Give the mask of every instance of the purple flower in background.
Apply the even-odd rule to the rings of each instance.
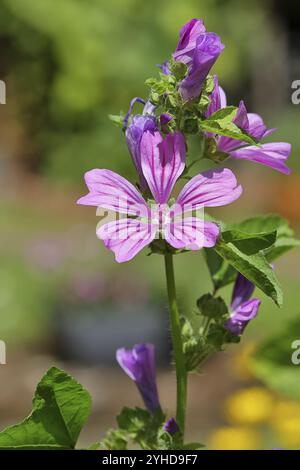
[[[254,290],[255,286],[242,275],[238,274],[234,287],[232,296],[231,307],[231,314],[230,318],[226,321],[225,327],[233,334],[237,336],[242,334],[248,323],[257,315],[258,311],[261,301],[255,298],[250,300]]]
[[[131,349],[119,348],[116,353],[116,358],[120,366],[125,372],[136,384],[142,397],[146,407],[151,413],[161,409],[159,401],[156,382],[155,359],[155,350],[153,344],[138,344]]]
[[[180,32],[180,39],[173,57],[174,60],[186,64],[188,68],[188,74],[182,81],[179,88],[183,99],[186,101],[198,97],[200,93],[205,80],[211,68],[214,64],[224,48],[220,38],[217,34],[211,32],[207,32],[202,20],[197,19],[193,19],[183,26]]]
[[[185,166],[185,141],[183,136],[180,132],[170,133],[164,139],[158,130],[152,131],[147,130],[143,134],[140,145],[142,172],[155,201],[154,205],[149,206],[135,187],[123,177],[109,170],[101,169],[95,169],[85,173],[85,180],[90,192],[78,200],[78,204],[97,206],[123,214],[128,217],[107,223],[97,228],[97,235],[104,243],[107,248],[113,251],[117,262],[123,262],[131,260],[135,255],[154,240],[156,234],[160,234],[171,246],[177,249],[184,249],[197,250],[203,247],[211,247],[215,245],[219,234],[219,229],[217,225],[197,217],[183,217],[184,214],[205,207],[216,207],[231,203],[240,196],[242,189],[237,183],[235,176],[230,169],[221,169],[211,170],[195,176],[184,186],[172,207],[167,204],[175,183],[182,173]]]
[[[174,418],[170,418],[165,424],[163,427],[163,430],[172,436],[173,436],[180,431],[179,427],[175,419]]]
[[[158,66],[162,72],[166,75],[170,75],[171,73],[169,66],[169,61],[165,61],[165,62],[161,64],[157,64],[157,68]]]
[[[253,161],[270,167],[285,174],[289,174],[290,170],[285,163],[291,151],[291,144],[284,142],[278,142],[262,144],[258,146],[254,145],[249,145],[245,142],[227,137],[215,135],[218,151],[227,153],[233,158]],[[264,123],[263,119],[257,114],[247,112],[244,102],[241,101],[238,108],[237,113],[233,121],[236,125],[256,140],[259,141],[273,133],[276,129],[268,129]],[[223,90],[219,87],[217,77],[214,77],[215,86],[211,96],[211,101],[206,113],[207,118],[216,111],[226,106],[226,96]]]

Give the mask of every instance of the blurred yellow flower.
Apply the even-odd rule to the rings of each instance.
[[[269,419],[273,411],[274,401],[272,394],[262,387],[252,387],[237,392],[228,398],[227,399],[224,404],[224,413],[228,421],[232,423],[243,424],[256,424],[261,423]]]
[[[284,447],[291,448],[300,448],[300,404],[290,401],[280,401],[275,407],[270,422],[271,426],[277,434],[279,440]]]
[[[210,448],[214,450],[255,450],[261,448],[261,441],[260,434],[256,431],[252,429],[245,427],[222,427],[215,431],[212,435],[210,439]]]
[[[250,360],[255,351],[256,347],[254,343],[250,342],[249,341],[242,349],[234,358],[233,366],[233,370],[236,376],[237,375],[240,379],[245,380],[249,380],[254,377],[249,366]]]

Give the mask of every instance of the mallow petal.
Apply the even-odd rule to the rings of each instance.
[[[135,187],[127,180],[113,171],[104,169],[94,169],[89,171],[85,175],[85,181],[89,190],[88,194],[80,198],[76,203],[83,205],[100,206],[103,208],[126,214],[144,216],[148,215],[148,207],[145,201]]]
[[[216,243],[219,233],[219,228],[215,223],[208,222],[196,217],[188,217],[170,223],[165,229],[164,235],[167,242],[176,249],[181,249],[198,250],[204,247],[213,247]]]
[[[175,52],[173,55],[174,60],[182,62],[187,64],[191,61],[196,44],[198,38],[200,34],[205,32],[206,30],[202,19],[198,19],[194,18],[188,22],[181,28],[180,33],[180,38]]]
[[[198,209],[202,207],[215,207],[228,204],[236,200],[242,194],[242,187],[238,184],[235,176],[231,170],[224,168],[225,169],[217,168],[200,174],[193,177],[182,189],[174,205],[170,210],[174,212],[176,216],[180,211],[187,212]]]
[[[155,357],[155,350],[153,344],[138,344],[131,349],[119,348],[116,353],[116,358],[119,364],[124,371],[136,384],[141,394],[147,409],[151,412],[154,412],[160,409],[160,405],[159,400],[156,382]]]
[[[254,284],[243,276],[242,274],[238,273],[234,286],[231,303],[231,309],[234,310],[238,307],[244,302],[249,300],[253,293],[255,288]]]
[[[289,155],[291,150],[291,146],[289,143],[281,142],[277,142],[273,143],[263,144],[260,146],[249,146],[235,150],[230,152],[230,157],[238,159],[248,160],[265,165],[285,174],[289,174],[290,170],[285,163]]]
[[[249,123],[247,132],[254,138],[258,141],[272,134],[276,129],[268,129],[260,115],[253,113],[249,113],[247,114],[248,118],[248,123]]]
[[[257,315],[259,307],[262,302],[258,299],[252,299],[242,304],[235,310],[225,324],[225,327],[233,334],[237,336],[242,334],[244,330],[249,322],[251,320]]]
[[[220,38],[216,33],[203,33],[198,36],[191,64],[189,68],[188,74],[182,81],[179,88],[183,99],[186,101],[198,97],[204,83],[206,77],[224,48]]]
[[[168,134],[164,140],[159,131],[148,131],[143,134],[141,141],[141,163],[143,174],[147,182],[153,196],[157,203],[166,203],[177,180],[183,171],[185,164],[185,156],[186,152],[184,136],[178,132],[172,134]]]
[[[106,248],[114,252],[116,261],[120,263],[128,261],[135,257],[143,248],[151,243],[155,237],[156,231],[155,227],[145,222],[135,219],[129,219],[125,218],[117,221],[113,221],[98,227],[96,231],[97,237],[103,241]]]

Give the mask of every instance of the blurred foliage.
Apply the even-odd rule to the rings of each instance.
[[[253,373],[261,380],[267,384],[271,388],[289,397],[300,400],[299,363],[292,363],[292,356],[295,348],[292,344],[299,339],[298,350],[300,345],[300,320],[297,318],[284,324],[279,334],[273,336],[260,345],[252,360],[251,364]],[[294,355],[298,354],[296,350]]]
[[[147,77],[155,74],[155,65],[168,58],[176,46],[179,28],[192,17],[204,18],[208,30],[217,31],[227,47],[216,68],[224,84],[230,83],[237,99],[239,92],[246,87],[251,66],[251,57],[258,46],[268,38],[269,31],[267,19],[269,1],[262,2],[255,0],[249,4],[235,0],[172,0],[172,4],[167,0],[154,0],[150,3],[137,0],[38,0],[0,0],[0,44],[3,54],[2,73],[8,77],[11,95],[17,93],[17,110],[29,136],[29,146],[24,152],[28,165],[32,168],[43,172],[57,180],[80,181],[84,171],[95,165],[108,165],[122,173],[133,171],[122,134],[111,125],[107,118],[108,114],[126,110],[131,97],[145,94],[143,83]]]

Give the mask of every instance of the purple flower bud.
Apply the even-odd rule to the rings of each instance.
[[[160,124],[163,131],[165,130],[166,126],[173,118],[170,114],[166,113],[162,113],[160,116]]]
[[[180,85],[180,91],[184,101],[198,97],[200,93],[206,77],[212,67],[224,48],[220,38],[217,34],[206,31],[202,20],[193,19],[181,28],[179,43],[173,56],[174,60],[185,63],[188,67],[188,74],[182,81]]]
[[[241,304],[237,309],[233,311],[231,317],[227,321],[225,325],[227,329],[231,331],[231,333],[237,336],[242,334],[244,330],[249,322],[251,320],[257,315],[259,307],[262,302],[258,299],[253,299],[248,301]]]
[[[173,55],[174,60],[182,62],[188,65],[191,63],[196,45],[197,40],[200,34],[205,33],[206,29],[204,25],[203,20],[194,18],[184,25],[181,29],[180,34],[180,38],[175,52]]]
[[[156,382],[155,359],[155,350],[153,345],[149,344],[138,344],[131,349],[119,348],[116,353],[116,358],[119,364],[128,376],[135,382],[142,397],[146,407],[150,412],[154,412],[160,410],[160,406]]]
[[[213,78],[214,84],[214,88],[210,96],[210,103],[206,111],[205,116],[207,118],[208,118],[214,113],[220,109],[226,107],[227,102],[226,95],[224,91],[219,85],[218,80],[218,78],[215,74]]]
[[[262,302],[258,299],[253,299],[249,300],[254,290],[255,286],[249,281],[241,274],[239,273],[236,280],[233,291],[231,305],[231,315],[225,324],[225,327],[233,334],[237,336],[242,334],[248,323],[252,319],[257,315],[259,307]]]
[[[255,288],[254,284],[247,279],[241,274],[239,273],[237,276],[234,287],[232,295],[231,305],[231,309],[234,310],[239,307],[242,303],[248,301],[251,297],[253,293]]]
[[[200,93],[205,80],[211,68],[214,64],[224,48],[220,38],[216,33],[204,33],[199,35],[194,52],[193,59],[188,71],[188,75],[182,81],[180,85],[180,93],[185,101],[198,97]]]
[[[156,122],[155,117],[147,114],[137,115],[133,117],[131,123],[128,127],[126,131],[126,142],[134,164],[139,175],[141,188],[143,190],[147,189],[147,184],[142,171],[141,164],[141,158],[140,145],[143,133],[149,130],[156,130]]]
[[[163,427],[163,430],[172,436],[173,436],[180,431],[179,427],[175,419],[174,418],[170,418],[165,424]]]

